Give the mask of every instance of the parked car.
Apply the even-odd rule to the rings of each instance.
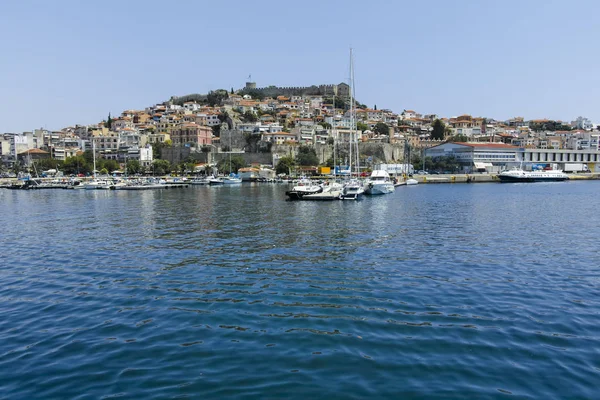
[[[427,171],[423,170],[419,170],[418,169],[417,174],[422,175],[428,175],[429,173]]]

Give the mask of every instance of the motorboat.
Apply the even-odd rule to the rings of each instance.
[[[529,182],[552,181],[564,181],[569,179],[568,175],[561,170],[524,171],[520,168],[513,168],[513,169],[500,172],[498,176],[501,182]]]
[[[233,173],[228,176],[223,178],[223,184],[229,185],[234,184],[240,184],[242,183],[242,179],[238,177],[234,174]]]
[[[313,200],[326,201],[337,200],[341,199],[341,195],[343,190],[343,185],[339,183],[335,182],[326,182],[321,185],[322,189],[320,192],[309,194],[304,194],[299,200]]]
[[[399,182],[394,185],[397,186],[401,186],[416,185],[419,183],[418,180],[417,180],[413,178],[409,178],[404,181]]]
[[[365,193],[371,195],[375,195],[386,194],[394,192],[395,188],[393,183],[387,171],[383,170],[374,170],[369,177],[365,182],[364,187]]]
[[[291,190],[286,191],[286,195],[292,200],[298,200],[303,198],[303,196],[313,194],[319,193],[323,191],[323,186],[312,182],[307,179],[298,181],[297,185],[293,186]]]
[[[209,178],[205,177],[200,178],[198,177],[190,180],[189,183],[193,185],[208,185],[209,183]]]
[[[362,198],[365,191],[363,183],[356,179],[353,179],[344,184],[340,195],[340,199],[347,200],[356,200]]]
[[[221,177],[211,177],[207,179],[209,180],[208,181],[209,185],[221,185],[224,183],[224,179]]]
[[[112,183],[106,180],[98,179],[91,179],[93,180],[87,182],[83,185],[85,190],[107,190],[111,189]]]

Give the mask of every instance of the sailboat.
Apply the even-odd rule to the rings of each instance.
[[[350,50],[350,88],[349,92],[350,98],[350,127],[349,150],[350,178],[344,185],[340,197],[342,199],[351,199],[355,200],[361,198],[365,190],[363,185],[358,178],[360,173],[359,162],[357,131],[355,101],[354,75],[353,60],[353,53],[351,48]],[[353,158],[353,147],[354,149],[354,160]],[[356,173],[356,178],[352,177]]]
[[[91,181],[87,182],[83,185],[84,189],[89,190],[96,190],[98,189],[103,190],[107,190],[111,188],[111,183],[105,180],[101,180],[97,179],[95,148],[95,141],[92,136],[92,141],[93,163],[93,178]]]
[[[241,184],[243,180],[235,175],[232,170],[231,155],[231,149],[232,151],[231,142],[231,130],[229,133],[229,164],[229,169],[230,173],[229,176],[222,178],[222,183],[225,184]]]

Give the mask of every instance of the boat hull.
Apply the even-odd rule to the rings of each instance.
[[[320,192],[312,194],[303,195],[299,200],[303,200],[305,201],[309,200],[318,201],[331,201],[340,199],[340,192],[335,190],[331,191],[325,192]]]
[[[302,200],[305,196],[309,195],[313,195],[321,193],[324,189],[316,187],[318,188],[310,189],[294,189],[287,191],[286,192],[287,197],[288,196],[290,200]]]
[[[367,184],[365,188],[365,193],[369,195],[379,195],[388,194],[394,192],[395,189],[393,184],[390,182],[391,183],[381,184]]]
[[[501,182],[553,182],[564,181],[568,180],[568,177],[519,177],[509,176],[497,175]]]

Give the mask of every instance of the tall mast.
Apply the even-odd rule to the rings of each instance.
[[[352,48],[351,50],[351,77],[352,83],[351,92],[353,108],[353,113],[354,117],[353,121],[353,128],[355,131],[354,142],[355,146],[355,157],[356,159],[355,166],[358,178],[360,168],[359,165],[358,142],[357,124],[356,117],[355,93],[355,83],[354,70],[353,59]]]
[[[353,137],[353,133],[355,128],[354,117],[354,100],[352,95],[353,93],[353,63],[352,48],[350,48],[350,72],[349,81],[350,113],[350,125],[349,148],[349,158],[350,180],[352,177],[352,170],[353,172],[352,163],[352,155]]]
[[[92,136],[92,141],[93,159],[93,176],[95,180],[96,178],[96,163],[95,146],[95,141],[93,135]]]
[[[333,114],[332,123],[332,134],[334,137],[333,155],[334,173],[334,179],[336,179],[337,178],[336,173],[336,143],[337,135],[335,129],[335,118],[336,114],[335,109],[335,103],[337,88],[338,87],[334,85],[333,90],[333,111],[332,116]]]

